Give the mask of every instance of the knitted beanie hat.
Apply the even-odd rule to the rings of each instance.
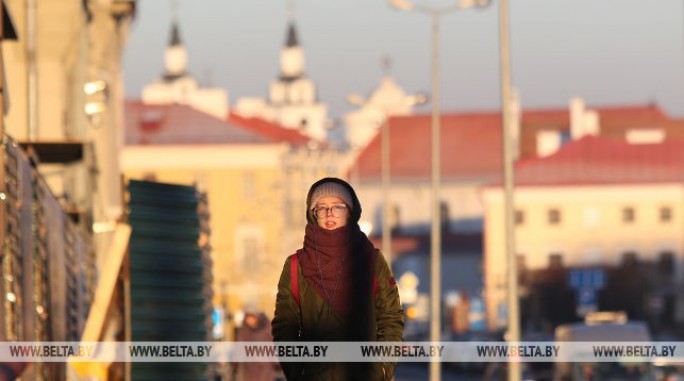
[[[317,186],[314,190],[311,197],[311,203],[308,207],[309,210],[313,208],[318,202],[321,198],[328,197],[337,197],[343,200],[346,205],[351,209],[353,208],[352,198],[350,192],[342,185],[338,183],[334,182],[324,182]]]

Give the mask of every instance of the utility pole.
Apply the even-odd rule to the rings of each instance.
[[[515,247],[514,214],[514,200],[513,196],[514,180],[514,153],[513,140],[511,134],[512,124],[510,103],[512,94],[511,87],[508,10],[508,0],[499,0],[500,56],[502,124],[503,150],[504,184],[505,236],[505,244],[507,264],[507,311],[508,327],[506,341],[513,343],[520,342],[520,324],[519,317],[517,256]],[[519,381],[521,377],[519,361],[509,361],[508,366],[508,381]]]

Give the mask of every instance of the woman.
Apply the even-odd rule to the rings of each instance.
[[[358,224],[361,214],[361,205],[352,187],[346,182],[337,178],[324,178],[313,184],[308,192],[306,213],[307,221],[303,247],[286,260],[279,282],[272,331],[275,342],[309,341],[314,342],[347,341],[401,341],[403,333],[403,316],[397,287],[388,265],[383,256],[360,229]],[[392,380],[394,372],[395,363],[324,363],[308,362],[304,363],[282,362],[281,366],[288,380]]]

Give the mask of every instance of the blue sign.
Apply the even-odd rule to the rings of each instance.
[[[480,297],[474,297],[470,300],[469,313],[469,326],[470,330],[475,331],[483,331],[486,329],[485,314],[485,305],[483,301]]]
[[[587,313],[596,311],[598,304],[596,291],[603,288],[605,286],[606,280],[605,271],[601,269],[575,269],[569,271],[569,280],[570,286],[577,290],[577,314],[584,317]]]
[[[582,306],[595,306],[597,303],[596,293],[594,289],[585,288],[578,290],[578,304]]]
[[[214,307],[212,314],[212,334],[214,339],[219,339],[223,338],[225,333],[224,326],[224,312],[223,308],[219,307]]]
[[[605,287],[605,271],[601,269],[576,269],[574,270],[570,270],[569,275],[569,282],[572,287],[576,289],[584,288],[585,289],[592,289],[596,290]]]
[[[579,316],[584,316],[591,312],[597,311],[598,304],[597,299],[596,290],[592,288],[580,288],[577,292],[577,300],[576,311]]]

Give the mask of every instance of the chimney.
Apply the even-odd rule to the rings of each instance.
[[[556,152],[560,148],[562,143],[562,139],[560,131],[556,130],[539,130],[536,135],[537,157],[544,157],[549,156]]]
[[[585,135],[590,135],[595,136],[599,135],[600,130],[600,126],[599,115],[597,111],[593,110],[586,110],[584,116],[584,129]]]
[[[635,129],[630,129],[625,133],[625,137],[628,143],[633,144],[655,144],[662,143],[665,139],[665,131],[661,128],[633,128]]]
[[[586,135],[598,135],[600,130],[599,116],[597,112],[593,110],[587,110],[584,100],[578,96],[570,100],[570,135],[573,140],[577,140]]]

